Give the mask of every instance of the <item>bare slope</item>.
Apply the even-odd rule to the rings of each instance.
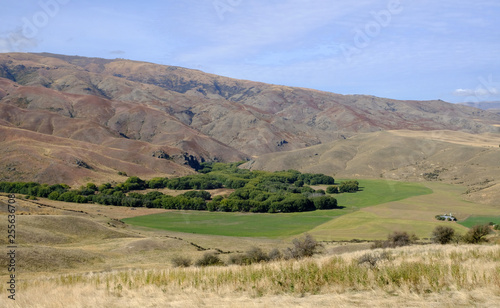
[[[441,181],[469,186],[468,197],[473,200],[490,204],[497,204],[500,196],[500,147],[500,138],[499,134],[473,135],[461,132],[443,131],[425,132],[403,131],[384,131],[373,133],[362,134],[346,139],[289,152],[265,154],[248,163],[243,167],[268,170],[276,170],[297,169],[304,172],[321,172],[340,178],[381,178],[403,180],[422,180]]]
[[[118,170],[136,175],[175,174],[190,172],[184,167],[196,167],[201,161],[234,161],[268,153],[289,151],[351,137],[361,133],[403,129],[419,131],[436,130],[452,130],[472,133],[499,132],[500,115],[466,106],[450,104],[442,101],[400,101],[363,95],[343,95],[300,88],[294,88],[228,78],[183,68],[120,59],[112,60],[46,54],[0,53],[0,129],[17,137],[1,140],[12,143],[2,147],[3,154],[0,158],[0,180],[25,180],[31,178],[41,181],[49,181],[61,171],[61,178],[80,183],[84,177],[98,181],[111,180]],[[59,156],[73,157],[72,148],[82,149],[82,142],[99,155],[80,153],[87,160],[94,156],[93,173],[67,162],[61,163]],[[65,139],[67,148],[52,148],[52,141],[46,141],[48,136]],[[35,168],[31,160],[24,160],[31,152],[37,163]],[[34,167],[30,170],[24,170],[27,163]],[[118,158],[115,154],[117,148],[122,152]],[[119,160],[110,163],[109,156]]]

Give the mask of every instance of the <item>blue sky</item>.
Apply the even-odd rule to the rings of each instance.
[[[365,94],[398,99],[414,99],[418,100],[441,99],[452,102],[500,100],[500,1],[496,0],[358,0],[354,1],[340,0],[176,0],[150,1],[38,0],[12,1],[0,0],[0,51],[47,52],[105,58],[123,58],[191,68],[225,76],[285,85],[304,87],[344,94]]]

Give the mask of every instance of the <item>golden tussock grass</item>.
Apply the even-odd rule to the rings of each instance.
[[[25,279],[19,282],[17,299],[15,303],[9,303],[5,289],[0,292],[0,304],[10,307],[209,307],[213,306],[278,307],[348,306],[395,307],[408,306],[421,307],[492,306],[500,301],[500,246],[451,246],[426,245],[387,250],[360,251],[333,256],[323,256],[309,259],[281,261],[244,266],[139,269],[93,273],[57,275],[47,278]],[[359,262],[360,258],[368,252],[379,259],[374,266]]]

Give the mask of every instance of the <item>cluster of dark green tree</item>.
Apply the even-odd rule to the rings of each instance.
[[[30,196],[48,198],[52,200],[80,203],[97,203],[105,205],[110,205],[134,207],[153,207],[171,209],[198,210],[207,210],[206,201],[211,199],[210,193],[206,191],[190,191],[175,197],[167,195],[157,191],[150,192],[146,194],[142,194],[135,192],[129,192],[132,190],[143,190],[149,187],[150,181],[144,181],[137,177],[130,177],[126,182],[118,184],[114,187],[108,183],[103,184],[97,187],[94,183],[89,183],[85,186],[72,190],[68,185],[62,184],[50,185],[36,183],[32,182],[28,183],[17,182],[13,183],[5,182],[0,182],[0,192],[23,194]]]
[[[186,176],[178,178],[155,178],[148,180],[143,180],[136,176],[131,176],[124,182],[114,186],[107,183],[98,186],[92,183],[82,186],[78,189],[72,189],[67,185],[63,184],[49,185],[31,182],[27,183],[18,182],[14,183],[0,182],[0,192],[15,193],[36,197],[42,197],[65,202],[90,203],[134,207],[148,207],[173,209],[222,211],[261,212],[297,212],[338,208],[337,199],[326,195],[324,190],[315,190],[306,185],[324,184],[329,185],[336,183],[332,177],[321,174],[301,173],[294,170],[276,172],[254,171],[238,168],[240,163],[203,163],[200,174]],[[155,191],[144,194],[130,191],[141,191],[149,188],[154,189],[167,188],[175,190],[184,190],[197,189],[202,191],[190,191],[175,197]],[[358,191],[358,181],[346,181],[337,186],[329,186],[336,188],[334,193]],[[211,194],[204,190],[214,189],[223,187],[236,189],[227,199],[217,195],[211,202]]]
[[[350,193],[357,192],[359,189],[359,182],[355,180],[351,180],[349,181],[345,181],[341,183],[338,185],[328,186],[326,192],[330,194],[343,193]]]
[[[338,208],[336,199],[329,196],[325,196],[325,192],[321,190],[316,191],[310,187],[303,185],[324,184],[334,184],[335,182],[332,177],[321,174],[301,173],[295,170],[290,170],[277,172],[253,171],[237,168],[238,164],[216,164],[204,164],[203,172],[214,176],[224,183],[225,187],[236,189],[228,198],[224,199],[220,197],[216,197],[208,206],[208,210],[213,211],[271,212],[271,213],[282,212],[295,212],[310,211],[318,209],[331,209]]]
[[[333,209],[338,208],[336,199],[329,196],[318,196],[308,197],[302,194],[288,193],[268,193],[258,190],[256,190],[242,198],[240,192],[236,192],[232,194],[227,198],[223,198],[219,196],[214,198],[214,200],[207,205],[209,211],[218,211],[233,212],[237,211],[244,212],[267,212],[271,213],[284,212],[295,212],[312,211],[318,209]]]
[[[22,194],[37,197],[48,197],[51,193],[56,192],[63,193],[69,190],[70,188],[68,185],[62,184],[49,185],[45,184],[41,184],[33,182],[0,182],[0,192]]]

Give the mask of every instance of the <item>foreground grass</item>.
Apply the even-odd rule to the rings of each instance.
[[[335,195],[342,209],[316,211],[312,212],[268,214],[204,212],[194,211],[179,211],[122,219],[127,223],[133,225],[179,232],[217,235],[247,237],[262,237],[275,238],[292,236],[303,233],[327,222],[336,217],[350,213],[359,209],[387,202],[401,200],[409,197],[432,193],[432,190],[420,184],[381,180],[359,180],[362,191],[355,193],[347,193]]]
[[[215,267],[201,268],[144,270],[140,269],[113,272],[63,275],[50,278],[26,280],[20,283],[18,299],[8,307],[87,307],[81,303],[103,307],[152,307],[156,305],[180,306],[188,304],[202,306],[214,306],[218,304],[217,300],[230,296],[247,299],[247,303],[253,299],[266,303],[265,298],[274,299],[293,295],[307,298],[314,295],[355,295],[365,294],[364,303],[375,306],[374,298],[381,298],[390,294],[421,301],[419,306],[427,306],[425,298],[433,297],[442,300],[453,293],[463,295],[456,301],[448,304],[458,306],[487,306],[500,300],[500,246],[446,246],[428,245],[402,248],[385,252],[378,250],[369,252],[384,257],[374,266],[359,264],[358,260],[366,251],[342,255],[292,261],[283,261],[245,266]],[[188,293],[212,299],[211,305],[201,305],[177,298],[173,299],[168,295]],[[6,291],[2,289],[0,303],[6,303]],[[397,302],[405,306],[409,303],[398,297]],[[272,306],[272,301],[268,299],[267,304]],[[347,301],[343,305],[354,303]],[[124,299],[135,299],[131,302]]]

